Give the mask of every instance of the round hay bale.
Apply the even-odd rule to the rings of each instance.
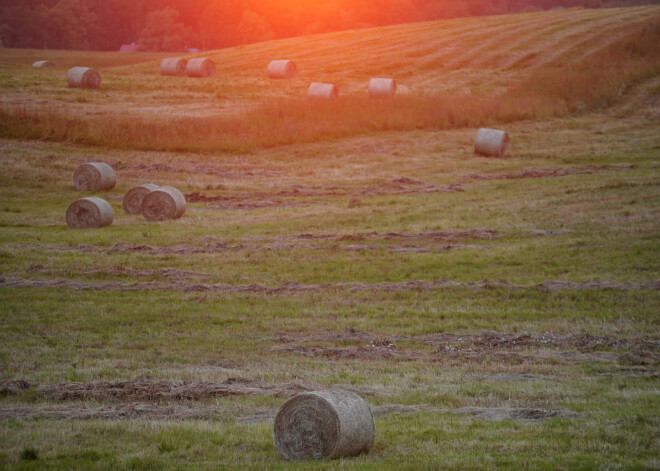
[[[74,173],[73,179],[76,190],[93,191],[114,189],[116,182],[115,172],[111,166],[102,162],[88,162],[78,167]]]
[[[99,73],[96,69],[84,67],[72,67],[67,74],[67,82],[69,87],[82,88],[90,88],[95,89],[100,87],[101,83],[101,77]]]
[[[185,213],[186,207],[186,201],[184,196],[178,189],[168,186],[162,186],[148,193],[143,197],[141,211],[144,217],[149,221],[161,221],[180,218]]]
[[[273,60],[268,64],[267,69],[267,73],[270,78],[275,79],[282,79],[291,78],[295,77],[297,73],[297,69],[296,65],[293,61],[289,60]]]
[[[312,458],[316,459],[352,456],[369,451],[374,442],[375,434],[374,420],[369,405],[359,396],[351,392],[335,390],[336,391],[318,391],[300,394],[288,400],[278,411],[274,425],[274,441],[277,448],[286,459]]]
[[[33,67],[50,68],[55,67],[55,65],[53,62],[46,60],[40,60],[42,61],[37,61],[33,63]]]
[[[396,81],[391,78],[371,78],[369,84],[369,93],[370,97],[392,97],[396,95],[397,87]]]
[[[332,99],[338,97],[338,90],[335,84],[319,83],[315,82],[310,85],[308,91],[308,98],[315,98]]]
[[[96,197],[86,197],[76,201],[69,206],[66,212],[66,220],[67,224],[70,229],[77,229],[98,228],[111,225],[114,219],[114,213],[112,207],[106,200]]]
[[[192,77],[200,77],[204,78],[216,75],[216,68],[215,64],[212,60],[205,58],[195,58],[188,61],[186,67],[186,72],[187,76]]]
[[[129,190],[123,197],[123,208],[126,214],[140,214],[142,211],[142,202],[145,196],[150,192],[159,188],[158,185],[152,184],[143,184]]]
[[[161,61],[160,69],[161,71],[161,75],[168,76],[184,76],[186,73],[186,69],[188,61],[183,58],[166,58]]]
[[[507,154],[509,143],[509,135],[504,131],[486,128],[482,128],[478,130],[475,142],[475,153],[484,156],[503,156]]]

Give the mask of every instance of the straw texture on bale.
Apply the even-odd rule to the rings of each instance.
[[[211,60],[207,58],[195,58],[188,61],[186,67],[186,74],[190,77],[201,77],[203,78],[213,76],[216,74],[216,68],[215,63]]]
[[[67,74],[67,82],[69,87],[84,88],[90,88],[95,89],[100,87],[101,83],[101,77],[99,73],[96,69],[84,67],[72,67]]]
[[[161,61],[160,69],[161,71],[161,75],[172,76],[182,76],[186,74],[187,60],[183,58],[166,58]]]
[[[392,97],[396,95],[397,87],[396,81],[391,78],[371,78],[369,84],[369,93],[370,97]]]
[[[126,214],[140,214],[142,211],[142,201],[147,194],[159,188],[158,185],[152,184],[143,184],[129,190],[123,197],[123,208]]]
[[[37,61],[33,63],[33,67],[43,67],[48,68],[55,67],[55,64],[52,62],[47,60],[43,60],[41,61]]]
[[[270,78],[277,79],[282,79],[291,78],[295,77],[297,73],[297,69],[296,65],[293,61],[289,60],[274,60],[269,63],[267,69],[267,73]]]
[[[78,167],[74,173],[73,179],[76,190],[93,191],[114,189],[116,182],[115,172],[111,166],[102,162],[88,162]]]
[[[184,196],[178,189],[168,186],[163,186],[146,194],[142,201],[142,215],[149,221],[161,221],[180,218],[185,213],[186,207],[186,201]]]
[[[475,153],[484,156],[503,156],[507,154],[509,143],[509,135],[504,131],[486,128],[482,128],[478,130],[475,142]]]
[[[308,91],[308,98],[323,98],[327,99],[336,98],[338,95],[338,91],[336,85],[332,84],[324,83],[319,83],[315,82],[310,85]]]
[[[114,219],[114,213],[112,207],[106,200],[96,197],[86,197],[76,201],[69,206],[66,212],[66,220],[67,224],[70,229],[77,229],[98,228],[111,225]]]
[[[335,390],[336,391],[318,391],[300,394],[290,399],[281,407],[276,416],[274,426],[274,441],[277,448],[286,459],[310,459],[335,458],[353,456],[369,451],[374,442],[375,430],[373,416],[369,406],[361,397],[352,392]]]

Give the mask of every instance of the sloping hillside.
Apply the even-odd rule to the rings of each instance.
[[[312,81],[326,81],[337,83],[343,93],[356,93],[362,91],[368,78],[375,76],[391,76],[417,93],[433,93],[460,90],[467,86],[474,91],[490,91],[499,89],[525,76],[540,66],[553,65],[564,66],[577,62],[617,41],[633,28],[660,16],[660,6],[612,9],[570,9],[558,11],[440,21],[351,31],[269,42],[205,54],[218,64],[220,81],[226,94],[249,94],[258,89],[261,94],[298,94]],[[268,81],[263,72],[268,61],[275,58],[290,58],[299,65],[300,74],[293,84]]]
[[[33,51],[22,66],[16,66],[16,51],[0,51],[0,66],[6,71],[0,78],[0,121],[6,123],[5,137],[42,138],[148,149],[236,150],[318,139],[386,129],[423,129],[482,125],[494,120],[542,119],[611,102],[630,86],[656,76],[660,68],[660,6],[611,9],[578,9],[442,21],[357,30],[269,42],[199,54],[214,60],[219,73],[213,78],[164,77],[159,74],[160,55],[144,54],[145,63],[136,63],[136,55]],[[316,81],[336,83],[345,100],[322,115],[311,111],[304,97],[309,84]],[[406,99],[385,105],[364,102],[369,77],[395,77]],[[74,65],[98,66],[104,79],[100,91],[67,89],[64,77],[67,68]],[[270,59],[290,58],[298,64],[299,76],[289,80],[269,80],[264,71]],[[47,71],[29,66],[36,57],[55,60],[59,67]],[[62,115],[78,123],[62,125]],[[638,33],[644,26],[649,33]]]

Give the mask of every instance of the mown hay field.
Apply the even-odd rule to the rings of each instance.
[[[159,76],[160,54],[0,50],[0,469],[652,469],[658,465],[660,325],[660,98],[659,6],[620,9],[570,10],[393,26],[279,41],[199,54],[215,61],[218,76],[203,79]],[[296,393],[319,389],[343,389],[358,393],[370,404],[375,417],[375,442],[370,454],[331,461],[287,462],[276,452],[272,432],[277,409]],[[122,197],[130,189],[145,183],[173,186],[185,194],[188,206],[182,218],[155,223],[123,212]],[[112,226],[71,231],[64,220],[67,206],[86,195],[107,199],[115,212]],[[117,185],[108,191],[76,192],[72,176],[82,162],[108,162],[116,173]],[[476,129],[485,125],[505,130],[512,136],[508,156],[497,158],[474,155]],[[103,77],[99,90],[67,89],[66,70],[77,65],[95,67]],[[394,77],[405,93],[392,100],[369,100],[367,88],[370,77]],[[310,104],[304,96],[311,81],[338,83],[341,96],[333,103]],[[271,59],[294,59],[300,73],[293,79],[272,81],[264,71]],[[56,62],[51,70],[30,67],[38,59]]]

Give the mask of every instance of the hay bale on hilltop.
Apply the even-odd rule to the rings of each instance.
[[[146,194],[142,201],[141,211],[144,217],[149,221],[161,221],[180,218],[185,213],[186,207],[186,201],[184,196],[178,189],[168,186],[162,186]]]
[[[149,193],[159,188],[158,185],[152,184],[143,184],[129,190],[123,197],[123,208],[126,214],[140,214],[142,211],[142,203],[145,196]]]
[[[166,58],[161,61],[160,69],[161,71],[161,75],[168,76],[182,76],[186,74],[186,69],[188,61],[183,58]]]
[[[277,448],[286,459],[310,459],[335,458],[353,456],[369,451],[374,442],[375,434],[374,420],[369,405],[359,396],[352,392],[336,390],[337,391],[318,391],[300,394],[288,400],[278,411],[274,425],[274,441]]]
[[[310,85],[308,89],[308,98],[315,98],[332,99],[338,97],[338,90],[335,84],[319,83],[315,82]]]
[[[70,229],[77,229],[98,228],[111,225],[114,219],[114,213],[112,207],[106,200],[96,197],[86,197],[76,201],[69,206],[66,212],[66,220],[67,224]]]
[[[96,69],[85,67],[72,67],[67,74],[67,82],[69,87],[80,88],[87,88],[96,89],[100,87],[101,83],[101,75]]]
[[[397,85],[395,80],[391,78],[371,78],[369,84],[369,93],[370,97],[374,98],[381,97],[392,97],[396,95],[397,89]]]
[[[55,64],[53,62],[46,60],[40,60],[42,61],[37,61],[33,63],[33,67],[46,68],[50,68],[55,67]]]
[[[267,73],[270,78],[275,79],[284,79],[291,78],[295,77],[297,73],[297,69],[296,65],[293,61],[289,60],[273,60],[268,64],[267,69]]]
[[[216,73],[216,68],[215,63],[211,60],[207,58],[195,58],[188,61],[186,67],[186,72],[187,76],[192,77],[199,77],[204,78],[214,76]]]
[[[73,179],[76,190],[92,191],[107,190],[114,188],[116,181],[115,172],[111,166],[102,162],[88,162],[78,167],[74,172]]]
[[[509,135],[504,131],[486,128],[482,128],[478,130],[475,140],[475,153],[484,156],[503,156],[507,154],[509,143]]]

